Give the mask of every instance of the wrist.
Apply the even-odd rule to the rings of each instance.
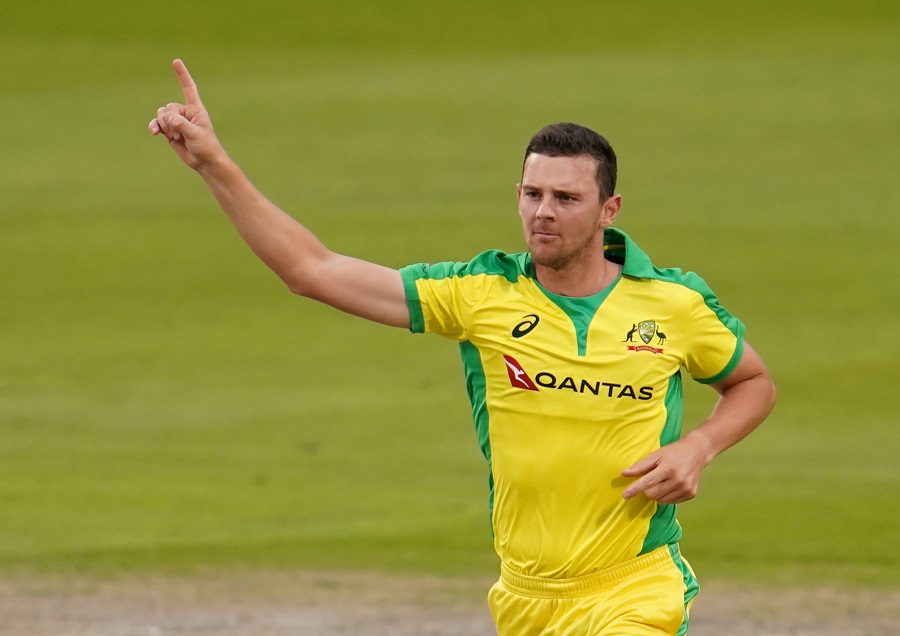
[[[238,169],[237,167],[221,146],[217,151],[211,154],[203,160],[198,162],[194,167],[195,171],[208,183],[216,181],[227,180],[231,173]]]
[[[708,465],[715,457],[718,453],[714,442],[708,434],[706,430],[705,431],[702,426],[695,429],[686,435],[682,440],[690,442],[695,447],[698,454],[703,462],[704,466]]]

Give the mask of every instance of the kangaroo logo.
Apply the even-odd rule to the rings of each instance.
[[[514,387],[534,391],[539,391],[537,386],[524,370],[520,364],[512,357],[507,355],[503,355],[511,385]]]
[[[647,351],[656,354],[662,354],[664,349],[655,347],[651,344],[656,337],[658,346],[665,343],[667,338],[666,334],[661,331],[658,324],[652,320],[645,320],[637,323],[633,323],[631,328],[626,334],[625,340],[621,342],[634,342],[634,334],[637,332],[643,344],[631,345],[626,346],[629,351]]]

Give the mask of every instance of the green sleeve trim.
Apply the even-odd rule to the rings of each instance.
[[[410,331],[414,333],[423,333],[425,329],[424,318],[416,284],[418,277],[415,272],[416,268],[422,269],[422,265],[412,265],[399,269],[402,278],[406,297],[406,303],[409,311],[410,321]]]
[[[744,340],[740,332],[734,353],[731,358],[724,368],[718,373],[710,378],[700,379],[694,379],[701,384],[714,384],[723,380],[731,374],[740,361],[744,348]]]

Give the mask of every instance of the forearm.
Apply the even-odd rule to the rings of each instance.
[[[403,285],[398,271],[332,252],[309,230],[266,198],[223,151],[216,159],[196,169],[242,238],[259,258],[282,279],[292,292],[320,301],[343,311],[384,324],[404,328],[409,328],[409,316]]]
[[[722,390],[718,401],[709,418],[685,436],[684,440],[697,444],[701,449],[707,465],[716,456],[745,438],[762,423],[774,407],[775,399],[775,387],[767,373],[761,373],[730,386]]]
[[[640,478],[623,491],[623,497],[629,499],[640,493],[663,504],[680,503],[693,498],[697,493],[703,469],[721,452],[743,439],[761,423],[772,409],[775,399],[774,387],[767,373],[763,372],[715,386],[721,396],[711,416],[702,424],[678,441],[664,446],[622,471],[623,476]]]
[[[235,228],[254,253],[296,293],[308,295],[315,284],[316,265],[328,258],[330,252],[313,233],[270,201],[258,190],[241,170],[224,152],[214,160],[196,169]]]

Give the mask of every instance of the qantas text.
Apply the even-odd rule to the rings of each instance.
[[[640,400],[650,400],[653,396],[653,386],[644,386],[636,388],[631,385],[597,381],[593,382],[585,379],[577,380],[569,376],[559,379],[554,374],[547,372],[540,372],[534,378],[535,383],[540,386],[546,388],[564,390],[569,390],[580,393],[591,393],[598,396],[602,395],[612,398],[628,398]]]

